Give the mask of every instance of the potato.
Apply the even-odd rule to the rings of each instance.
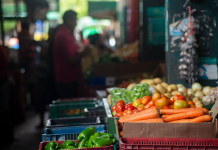
[[[142,79],[140,83],[145,83],[153,85],[155,84],[154,80],[150,79],[143,79],[143,81]]]
[[[197,107],[195,108],[203,108],[203,104],[199,104],[195,106]]]
[[[166,89],[160,84],[159,83],[156,87],[156,88],[159,92],[159,93],[163,94],[166,93]]]
[[[168,86],[167,89],[167,93],[171,93],[173,91],[171,87]]]
[[[198,97],[195,97],[193,100],[194,104],[196,101],[200,101]]]
[[[164,95],[169,98],[171,98],[171,94],[169,93],[165,93]]]
[[[195,103],[196,107],[197,105],[201,105],[203,103],[200,101],[196,101]]]
[[[175,91],[171,92],[171,95],[176,95],[177,94],[183,96],[182,92],[178,91]]]
[[[162,82],[163,81],[159,78],[154,78],[156,79],[152,79],[154,80],[155,84],[161,84]]]
[[[168,84],[166,82],[162,82],[161,85],[165,87],[167,90]]]
[[[159,93],[159,92],[154,86],[153,88],[153,92],[151,93]]]
[[[183,93],[183,96],[187,97],[188,96],[187,93]]]
[[[131,89],[135,84],[136,86],[136,83],[130,83],[132,84],[128,85],[127,90]]]
[[[173,100],[173,96],[171,96],[170,100]]]
[[[172,88],[173,92],[174,91],[178,90],[178,87],[174,84],[169,85],[168,87]]]

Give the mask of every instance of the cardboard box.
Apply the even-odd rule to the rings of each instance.
[[[215,119],[216,116],[218,112],[218,100],[211,110],[213,112],[212,115],[213,119],[212,122],[192,123],[134,123],[124,122],[123,125],[123,137],[149,137],[170,138],[216,138],[217,136],[217,119]],[[116,119],[115,122],[117,134],[119,138],[119,133]]]

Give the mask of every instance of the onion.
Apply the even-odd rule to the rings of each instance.
[[[211,87],[209,86],[205,86],[207,87],[204,87],[203,91],[204,95],[208,95],[211,90]]]
[[[177,84],[177,86],[178,88],[184,85],[180,84]]]
[[[186,93],[187,91],[187,89],[183,86],[179,86],[178,88],[178,92],[179,91],[183,93]]]
[[[186,90],[188,91],[187,92],[188,96],[193,96],[194,95],[194,91],[190,88]]]
[[[192,86],[193,91],[200,91],[201,89],[201,84],[196,82],[196,84],[195,82]]]
[[[195,92],[194,96],[199,98],[201,101],[203,97],[204,97],[203,92],[199,91]]]

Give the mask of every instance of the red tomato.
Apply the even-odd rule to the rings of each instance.
[[[171,109],[174,109],[174,104],[172,104],[168,106],[170,110]]]
[[[112,111],[115,110],[116,106],[115,104],[112,108]]]
[[[123,112],[125,109],[124,105],[119,104],[118,106],[117,104],[115,109],[117,113],[119,112]]]
[[[131,112],[134,114],[135,114],[141,111],[137,109],[136,109]]]
[[[124,109],[128,110],[132,110],[137,109],[133,106],[129,106]]]
[[[176,100],[174,103],[174,109],[178,109],[187,108],[189,107],[189,103],[188,105],[187,101],[183,100]]]
[[[175,102],[177,100],[185,100],[187,99],[183,96],[177,94],[173,96],[173,101]]]
[[[132,114],[132,111],[130,110],[125,110],[124,112],[124,116],[128,116]]]
[[[163,106],[167,106],[168,104],[168,99],[166,98],[162,98],[155,101],[155,106],[159,106],[159,107],[163,108]]]
[[[170,105],[174,104],[174,101],[173,101],[169,99],[168,100],[168,104]]]
[[[150,101],[152,100],[152,97],[150,96],[145,96],[141,99],[141,103],[145,105]]]
[[[125,109],[126,109],[130,106],[132,106],[132,103],[129,103],[125,105]]]
[[[124,113],[123,112],[119,112],[115,114],[114,117],[120,117],[124,115]]]
[[[163,109],[170,109],[170,107],[168,106],[163,106]]]
[[[120,101],[117,101],[116,105],[122,104],[120,105],[125,105],[124,101],[122,100],[118,100]]]
[[[142,104],[140,104],[137,109],[141,111],[142,110],[144,109],[144,105]]]

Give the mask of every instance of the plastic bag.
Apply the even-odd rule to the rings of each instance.
[[[144,83],[139,83],[141,84],[138,84],[134,86],[130,89],[128,90],[129,100],[131,102],[133,102],[135,99],[145,97],[143,96],[151,95],[151,91],[150,93],[149,88],[150,88],[148,84]]]
[[[121,88],[109,88],[107,89],[108,91],[111,95],[111,107],[115,105],[118,100],[123,100],[125,104],[128,104],[129,103],[128,98],[128,93],[127,89]]]

